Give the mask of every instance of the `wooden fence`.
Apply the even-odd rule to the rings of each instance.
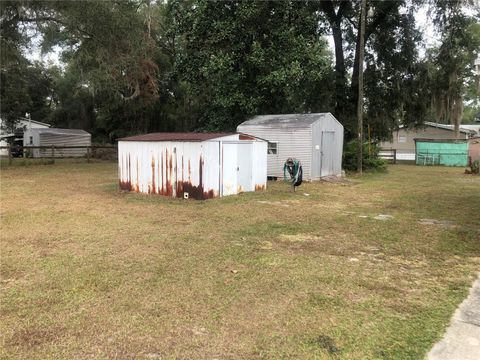
[[[391,160],[393,164],[396,164],[397,160],[397,150],[395,149],[380,149],[379,153],[379,157],[383,159],[390,160]]]
[[[72,146],[57,146],[53,145],[49,146],[19,146],[15,145],[13,146],[10,145],[6,146],[0,146],[0,149],[7,149],[9,166],[11,165],[15,158],[39,158],[43,159],[47,158],[52,160],[54,162],[56,158],[85,158],[88,163],[91,159],[100,158],[104,155],[101,150],[110,150],[110,154],[114,154],[116,158],[118,151],[118,147],[113,145]],[[80,156],[65,156],[65,152],[61,150],[67,150],[69,149],[85,149],[85,154]],[[33,156],[31,151],[36,149],[43,150],[38,152]]]

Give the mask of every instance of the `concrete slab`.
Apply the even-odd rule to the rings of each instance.
[[[462,303],[455,312],[450,325],[447,330],[443,338],[436,344],[433,347],[427,356],[428,360],[480,360],[480,277],[474,283],[467,298]]]

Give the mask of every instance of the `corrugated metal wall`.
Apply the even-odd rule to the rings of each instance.
[[[91,146],[91,135],[64,135],[45,133],[39,133],[39,146],[52,146],[52,145],[61,147],[62,146]],[[87,153],[87,148],[75,148],[73,149],[55,149],[54,153],[55,157],[85,157]],[[51,150],[47,149],[40,149],[40,156],[51,156]]]
[[[267,153],[267,142],[253,141],[253,151],[252,164],[253,174],[252,172],[253,183],[255,187],[253,190],[257,191],[266,189],[267,169],[267,156],[264,155]]]
[[[138,192],[163,195],[180,198],[186,193],[191,197],[197,199],[204,199],[235,194],[244,191],[266,189],[266,167],[254,169],[251,168],[267,163],[262,158],[266,159],[266,142],[254,141],[237,142],[232,141],[175,142],[120,141],[118,147],[119,155],[119,183],[121,189]],[[255,155],[256,162],[250,162],[250,169],[240,168],[238,159],[244,155],[238,151],[240,145],[250,147]],[[238,187],[238,171],[245,172],[250,173],[251,186]]]
[[[68,146],[85,146],[85,148],[63,149],[55,148],[53,152],[54,157],[58,158],[67,157],[85,157],[87,153],[87,146],[91,146],[91,134],[83,131],[74,134],[75,130],[66,129],[64,134],[62,130],[54,129],[47,129],[33,128],[25,131],[24,136],[24,146],[53,146],[57,147]],[[28,149],[27,151],[34,157],[52,157],[52,149]],[[32,143],[30,143],[30,138],[32,138]]]

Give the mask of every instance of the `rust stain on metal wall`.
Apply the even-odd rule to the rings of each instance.
[[[121,190],[130,191],[132,190],[131,181],[130,182],[131,177],[130,170],[130,155],[128,155],[128,162],[125,164],[127,168],[125,173],[128,173],[128,176],[127,180],[122,181],[120,178],[119,182],[119,186]]]
[[[190,158],[188,161],[188,181],[191,182],[191,167]]]
[[[144,175],[139,172],[146,168],[140,164],[137,155],[135,164],[136,173],[132,174],[131,153],[124,157],[125,161],[122,164],[123,179],[119,179],[119,186],[121,190],[140,192],[139,190],[146,191],[150,194],[156,194],[173,197],[183,198],[184,192],[188,193],[190,198],[202,200],[216,197],[218,194],[214,189],[205,189],[204,178],[205,161],[201,154],[198,161],[198,184],[192,183],[192,171],[190,158],[188,161],[188,169],[185,169],[185,160],[183,154],[181,160],[176,158],[175,152],[171,153],[165,148],[165,152],[162,151],[156,154],[152,154],[150,159],[149,170],[151,182],[140,186],[140,179],[144,179]],[[185,175],[185,170],[188,170],[188,180]],[[132,175],[137,180],[132,182]],[[177,168],[181,165],[181,169]]]
[[[189,176],[189,181],[183,181],[183,174],[182,176],[182,180],[177,181],[177,197],[183,197],[184,192],[188,193],[191,198],[199,200],[205,199],[209,199],[215,197],[215,193],[214,190],[205,190],[203,182],[203,173],[204,161],[201,155],[199,161],[199,182],[197,186],[192,184],[190,174],[191,174],[190,159],[188,164]],[[182,162],[182,170],[183,168],[183,160]]]
[[[161,188],[161,194],[165,193],[164,192],[164,183],[165,181],[163,173],[164,165],[163,156],[163,152],[162,150],[160,159],[161,161],[161,166],[162,178],[161,185],[162,183]]]
[[[239,134],[239,140],[255,140],[255,137],[244,134]]]
[[[182,154],[182,183],[184,180],[184,157]]]
[[[121,190],[132,191],[131,179],[130,160],[130,155],[128,155],[128,163],[126,164],[127,168],[128,177],[126,181],[119,180],[119,186]]]
[[[162,170],[160,166],[160,152],[157,152],[157,190],[156,188],[157,193],[160,193],[160,185],[162,181],[161,178],[161,170]]]
[[[136,192],[140,192],[140,182],[138,178],[138,176],[140,173],[138,170],[138,155],[137,157],[137,182],[135,184],[135,190]]]
[[[173,192],[174,190],[173,196],[179,197],[177,196],[181,193],[178,190],[178,185],[177,187],[178,179],[178,161],[177,154],[175,146],[173,151],[174,161],[174,179],[173,183],[174,187]],[[183,192],[182,195],[183,197]]]
[[[265,190],[266,186],[263,184],[256,184],[255,187],[255,191],[261,191]]]
[[[155,194],[156,192],[156,185],[155,178],[156,180],[155,173],[155,159],[153,155],[152,158],[151,162],[152,176],[152,184],[151,193]]]

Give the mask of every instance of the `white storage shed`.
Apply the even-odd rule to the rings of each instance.
[[[120,188],[124,190],[153,194],[158,194],[178,198],[186,198],[205,199],[236,194],[242,192],[262,190],[266,189],[267,176],[267,141],[252,136],[235,133],[152,133],[148,134],[123,138],[118,140],[119,180]]]
[[[20,118],[16,121],[14,125],[10,127],[0,118],[0,146],[5,147],[9,145],[23,145],[23,134],[27,129],[38,128],[49,128],[50,124],[45,123],[27,118]],[[0,156],[8,156],[8,150],[5,148],[0,149]]]
[[[286,114],[257,116],[239,125],[236,131],[268,140],[267,173],[269,177],[283,178],[283,167],[287,158],[293,157],[301,161],[303,168],[303,179],[308,180],[317,180],[323,177],[332,175],[340,176],[342,171],[342,159],[344,132],[343,125],[330,113],[313,113],[311,114]]]
[[[52,152],[51,148],[32,149],[28,149],[28,146],[33,146],[58,147],[53,151],[54,157],[83,157],[87,155],[87,147],[91,145],[91,134],[83,130],[77,129],[47,128],[33,128],[25,130],[24,134],[23,143],[31,157],[50,157]],[[63,148],[61,147],[73,146],[77,148]]]

